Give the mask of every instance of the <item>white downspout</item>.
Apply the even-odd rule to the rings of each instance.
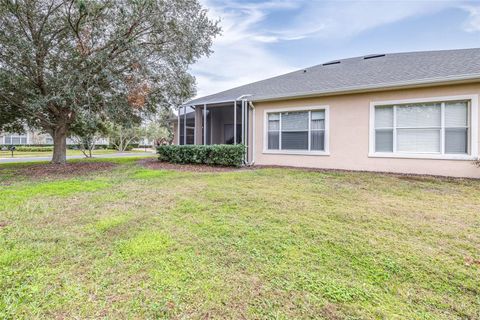
[[[252,109],[252,160],[250,163],[250,165],[254,165],[255,161],[256,142],[255,135],[256,130],[255,123],[256,119],[255,112],[255,107],[251,101],[249,101],[249,104]]]
[[[246,100],[242,100],[242,143],[244,146],[246,153],[245,151],[244,158],[244,164],[248,164],[248,128],[248,120],[247,122],[248,116],[248,105]]]

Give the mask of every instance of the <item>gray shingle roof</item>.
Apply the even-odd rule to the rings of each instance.
[[[185,105],[205,104],[232,101],[240,96],[250,94],[249,100],[253,101],[270,100],[292,97],[339,93],[343,92],[378,89],[406,85],[424,84],[457,80],[480,79],[480,48],[467,49],[417,52],[395,53],[364,60],[364,56],[338,60],[340,63],[327,65],[322,64],[245,85],[189,101]]]

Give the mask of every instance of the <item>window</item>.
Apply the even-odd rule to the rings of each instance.
[[[319,110],[308,110],[281,112],[272,112],[266,114],[267,120],[266,147],[267,151],[273,151],[277,150],[307,152],[325,152],[326,138],[325,132],[326,130],[326,109]]]
[[[280,114],[281,118],[281,130],[280,149],[289,150],[308,150],[309,147],[308,142],[308,125],[309,112],[287,112]]]
[[[278,150],[280,145],[279,141],[280,121],[280,114],[278,113],[271,113],[273,114],[268,114],[268,149],[271,150]]]
[[[321,150],[321,151],[325,150],[325,111],[324,110],[320,111],[311,111],[311,133],[310,131],[311,138],[311,144],[310,149],[313,150]]]
[[[449,154],[453,154],[457,153],[462,154],[467,154],[468,152],[469,123],[468,118],[468,104],[465,102],[454,102],[445,104],[445,153]]]
[[[27,136],[25,135],[12,134],[10,135],[6,135],[4,138],[4,143],[7,145],[23,145],[27,144]]]
[[[374,107],[374,153],[409,154],[465,155],[471,153],[469,149],[470,141],[470,101],[446,101],[442,102],[417,103],[393,105],[379,105]]]

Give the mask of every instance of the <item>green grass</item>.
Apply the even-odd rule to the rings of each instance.
[[[0,172],[0,319],[66,318],[109,318],[312,319],[480,319],[480,264],[465,262],[480,259],[480,181],[409,177],[365,173],[313,172],[285,169],[265,169],[220,173],[196,173],[150,170],[137,165],[135,158],[111,160],[119,164],[111,171],[84,176],[42,180],[15,180],[14,171],[27,165],[10,166]]]
[[[13,157],[15,158],[34,157],[50,157],[52,156],[52,152],[39,151],[35,152],[28,152],[14,151]],[[93,150],[92,154],[95,156],[96,155],[111,154],[118,153],[118,151],[116,150],[104,149],[101,149],[97,150]],[[82,155],[83,157],[83,153],[79,150],[67,150],[67,156],[75,156]],[[0,151],[0,158],[11,158],[11,152],[9,151]]]

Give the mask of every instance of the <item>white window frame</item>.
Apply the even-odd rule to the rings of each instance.
[[[369,157],[392,158],[432,159],[457,160],[474,160],[478,158],[478,95],[460,95],[456,96],[443,96],[411,99],[380,101],[370,101],[369,128]],[[468,146],[469,154],[444,154],[444,130],[441,128],[441,153],[415,153],[397,152],[395,149],[396,142],[395,123],[394,128],[393,142],[394,144],[394,152],[375,152],[375,108],[378,106],[407,104],[414,103],[439,103],[460,100],[469,101],[469,133]],[[444,108],[442,103],[442,122],[444,121]],[[442,123],[442,128],[444,127]]]
[[[28,145],[29,143],[29,137],[28,132],[24,134],[12,133],[6,133],[3,137],[3,144],[5,145]],[[13,139],[15,138],[20,139],[20,143],[21,141],[21,139],[25,139],[26,142],[24,143],[13,144]],[[11,143],[9,143],[7,144],[6,141],[7,137],[10,138]]]
[[[268,109],[264,110],[263,145],[263,154],[274,154],[297,155],[305,155],[328,156],[330,155],[329,148],[329,105],[321,105],[319,106],[313,106],[291,107],[272,109]],[[325,119],[324,142],[324,150],[320,151],[314,150],[315,151],[307,150],[272,150],[268,149],[268,114],[273,113],[307,111],[309,112],[308,129],[309,127],[308,136],[309,146],[310,148],[311,133],[310,129],[311,123],[311,111],[322,111],[322,109],[325,113]],[[281,135],[281,115],[280,117],[280,137]],[[281,147],[281,143],[279,140],[280,145]]]

